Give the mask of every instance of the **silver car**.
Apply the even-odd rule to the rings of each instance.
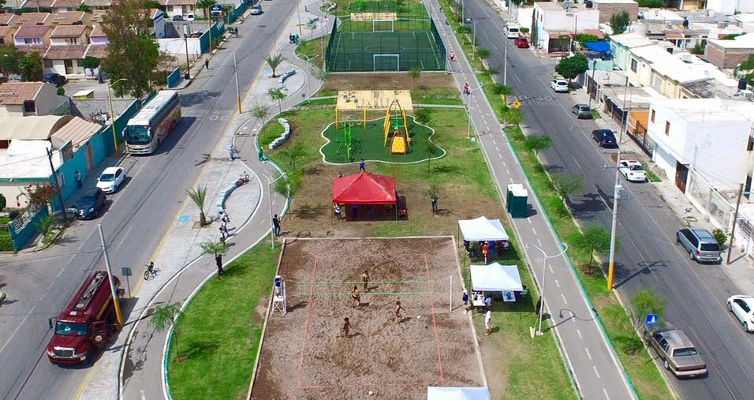
[[[572,113],[576,115],[578,119],[592,119],[593,117],[590,107],[586,104],[577,104],[572,107]]]
[[[677,231],[676,237],[677,241],[688,251],[689,258],[698,262],[710,262],[719,263],[722,261],[720,245],[711,233],[704,229],[698,228],[684,228]]]

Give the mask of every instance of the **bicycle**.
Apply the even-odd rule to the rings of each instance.
[[[154,266],[154,262],[149,262],[151,263],[146,265],[147,268],[144,273],[144,280],[147,281],[155,278],[158,272],[158,271]]]

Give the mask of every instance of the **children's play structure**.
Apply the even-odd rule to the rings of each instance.
[[[384,122],[384,145],[387,145],[390,137],[391,128],[392,126],[392,139],[390,142],[390,150],[391,154],[407,154],[409,149],[410,142],[409,129],[405,112],[396,98],[387,109]]]

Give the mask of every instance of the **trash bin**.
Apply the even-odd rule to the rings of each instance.
[[[190,74],[189,72],[185,72],[184,74],[184,78],[185,80],[189,80],[190,78]]]
[[[528,191],[520,184],[510,184],[507,188],[507,194],[506,201],[507,211],[513,218],[524,218],[528,216]]]

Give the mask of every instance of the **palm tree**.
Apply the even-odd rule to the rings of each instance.
[[[181,312],[180,307],[180,303],[175,302],[173,303],[164,303],[156,306],[150,317],[149,324],[156,332],[162,332],[172,325]],[[178,354],[177,347],[178,332],[174,330],[173,335],[176,345],[176,354]]]
[[[282,103],[281,105],[282,100],[286,97],[285,93],[283,93],[281,89],[277,88],[272,88],[268,90],[268,95],[272,101],[277,101],[279,105],[279,113],[282,113]]]
[[[414,88],[415,80],[419,78],[421,76],[421,72],[422,72],[421,68],[417,66],[415,66],[410,69],[409,74],[412,79],[412,89]]]
[[[431,159],[435,156],[441,154],[441,153],[438,147],[431,142],[427,141],[424,146],[426,146],[425,147],[424,151],[428,153],[428,157],[427,160],[428,164],[427,168],[428,168],[427,172],[431,174]]]
[[[212,18],[209,12],[209,8],[215,4],[216,4],[216,0],[198,0],[195,6],[204,10],[205,17],[207,17],[210,22],[209,27],[210,25],[209,34],[209,44],[210,56],[212,52]]]
[[[282,55],[278,53],[279,54],[265,56],[264,59],[270,67],[272,70],[272,78],[276,78],[276,68],[281,64],[284,59]]]
[[[526,137],[524,144],[527,149],[531,151],[536,155],[541,151],[548,149],[551,145],[552,142],[550,136],[538,135]]]
[[[200,226],[203,226],[207,224],[206,217],[204,211],[203,212],[206,196],[207,187],[200,187],[195,189],[187,189],[186,192],[190,198],[200,210]]]
[[[223,255],[228,252],[229,247],[227,244],[221,241],[214,242],[207,242],[201,243],[202,254],[209,254],[217,256],[218,254]]]
[[[493,94],[501,96],[503,96],[506,107],[508,103],[507,101],[507,97],[513,93],[512,88],[508,86],[502,84],[496,83],[494,83],[491,89]]]
[[[264,121],[268,114],[269,114],[269,110],[266,106],[259,104],[258,104],[251,109],[251,115],[256,118],[262,121]]]

